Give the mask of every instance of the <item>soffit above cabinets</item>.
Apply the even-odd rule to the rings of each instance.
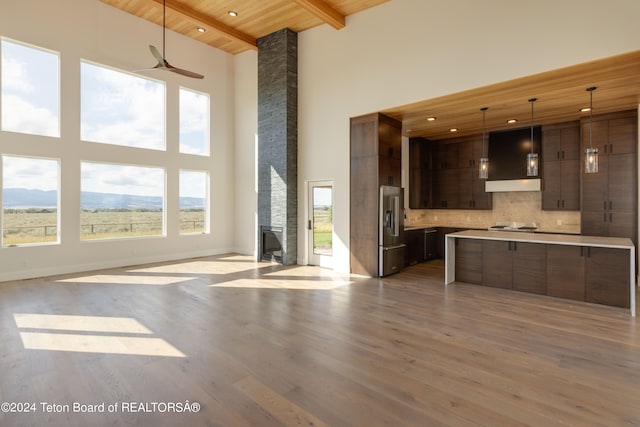
[[[218,0],[166,0],[166,27],[171,30],[230,53],[235,54],[250,50],[256,50],[256,39],[287,27],[296,32],[300,32],[326,23],[337,29],[343,28],[346,24],[345,17],[389,1],[390,0],[244,0],[240,1]],[[159,25],[163,23],[163,0],[99,0],[107,4]],[[238,16],[230,16],[232,10]],[[200,26],[205,32],[197,31]]]
[[[540,125],[588,118],[589,112],[580,112],[580,108],[589,106],[589,94],[586,89],[592,86],[598,87],[593,93],[593,115],[639,108],[640,100],[640,50],[625,54],[546,72],[397,107],[387,109],[381,112],[402,122],[404,135],[410,137],[422,137],[435,140],[482,133],[482,107],[488,107],[486,114],[486,131],[514,129],[531,126],[531,105],[527,100],[536,96],[534,123]],[[519,122],[507,125],[507,120],[516,118]],[[450,128],[457,128],[459,132],[451,133]],[[436,121],[428,121],[427,117],[434,117]]]

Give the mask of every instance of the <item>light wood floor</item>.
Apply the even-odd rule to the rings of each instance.
[[[315,267],[285,267],[255,262],[245,256],[229,255],[0,284],[0,402],[35,403],[36,413],[0,413],[0,426],[346,426],[607,426],[640,425],[640,324],[624,310],[465,284],[443,285],[443,265],[439,260],[416,266],[382,280],[341,276]],[[113,413],[73,413],[73,403],[116,405]],[[172,404],[188,402],[201,405],[198,413],[167,412]],[[60,405],[61,413],[46,412],[42,402]]]

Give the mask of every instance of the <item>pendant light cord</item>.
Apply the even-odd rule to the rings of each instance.
[[[486,157],[485,144],[486,137],[485,130],[485,120],[486,110],[489,108],[487,107],[486,107],[481,108],[481,109],[483,113],[483,140],[482,138],[483,146],[483,157]]]
[[[164,0],[163,3],[163,51],[162,53],[163,59],[166,58],[165,51],[165,47],[166,43],[165,43],[166,23],[166,0]]]
[[[590,140],[589,138],[590,145],[590,149],[592,149],[592,125],[593,119],[592,121],[593,113],[592,102],[593,94],[593,90],[595,90],[595,88],[596,87],[587,89],[590,93],[590,108],[589,106],[590,118],[589,134]]]
[[[531,154],[533,154],[534,142],[534,128],[533,130],[534,124],[534,102],[537,101],[537,98],[532,98],[528,100],[531,104]]]

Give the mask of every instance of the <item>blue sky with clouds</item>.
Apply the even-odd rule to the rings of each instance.
[[[82,61],[81,66],[81,140],[160,150],[165,150],[166,85],[160,81]],[[56,137],[60,136],[59,54],[3,38],[0,47],[2,51],[1,121],[3,130]],[[82,162],[82,191],[89,191],[154,196],[164,196],[165,169],[157,168]],[[209,155],[209,95],[181,87],[180,92],[180,151],[187,154]],[[3,188],[56,189],[58,184],[58,161],[14,156],[3,156]],[[180,176],[180,195],[184,197],[203,197],[207,194],[208,176],[205,172],[183,171]]]

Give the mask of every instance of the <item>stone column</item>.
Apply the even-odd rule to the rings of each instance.
[[[295,264],[297,259],[297,33],[289,29],[284,29],[258,39],[258,226],[258,257],[262,258],[262,239],[261,230],[265,227],[282,230],[282,264],[287,265]]]

